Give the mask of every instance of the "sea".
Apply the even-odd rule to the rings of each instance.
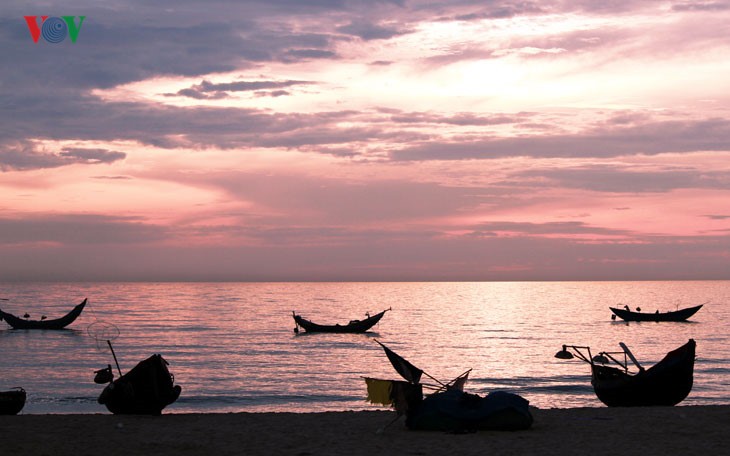
[[[32,319],[61,317],[86,297],[89,303],[79,318],[65,330],[14,330],[0,321],[0,391],[22,386],[28,394],[24,414],[110,413],[96,400],[104,386],[93,382],[94,372],[111,364],[117,370],[108,339],[123,373],[154,353],[163,355],[183,394],[162,413],[307,412],[386,409],[367,402],[364,378],[400,379],[377,340],[438,381],[446,382],[472,368],[465,391],[482,395],[498,390],[520,394],[538,408],[602,407],[590,385],[590,365],[579,360],[563,360],[553,357],[563,344],[589,346],[593,352],[620,350],[619,342],[625,343],[644,367],[650,367],[670,351],[693,339],[697,342],[694,387],[682,405],[730,404],[730,281],[643,281],[639,282],[536,282],[276,283],[0,283],[0,309],[18,315],[29,314]],[[292,311],[320,324],[346,323],[390,308],[378,324],[365,334],[295,334]],[[610,306],[640,307],[644,311],[666,311],[700,304],[705,304],[687,323],[626,322],[611,319]]]

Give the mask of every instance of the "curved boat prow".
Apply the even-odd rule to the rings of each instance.
[[[75,321],[82,312],[89,299],[85,298],[81,303],[77,305],[63,317],[56,319],[52,319],[30,320],[25,318],[21,318],[9,313],[0,310],[0,319],[4,319],[13,329],[50,329],[54,330],[63,329]]]

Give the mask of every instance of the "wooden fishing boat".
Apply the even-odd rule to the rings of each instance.
[[[32,320],[21,318],[9,313],[0,310],[0,320],[4,320],[15,329],[50,329],[55,330],[62,329],[74,322],[81,313],[87,303],[87,299],[84,299],[81,303],[76,306],[66,315],[57,319],[50,319]]]
[[[294,312],[292,312],[296,326],[294,331],[299,333],[299,327],[303,328],[306,332],[344,333],[362,333],[367,331],[372,327],[379,322],[386,312],[391,309],[389,308],[379,313],[362,320],[351,320],[348,324],[342,325],[338,324],[328,325],[317,324],[298,315]]]
[[[674,311],[662,312],[657,311],[653,313],[649,312],[632,311],[627,308],[622,309],[620,308],[609,307],[613,314],[626,321],[644,321],[667,322],[667,321],[676,322],[684,321],[696,313],[703,305],[697,305],[699,306],[690,307]]]
[[[395,408],[398,416],[385,427],[392,425],[401,416],[406,416],[406,426],[410,429],[455,432],[473,432],[479,430],[503,430],[516,431],[530,428],[533,422],[528,400],[516,394],[503,391],[494,391],[484,396],[463,392],[471,368],[449,382],[442,382],[409,362],[377,340],[375,341],[380,344],[393,367],[406,381],[388,380],[364,377],[367,387],[367,400],[374,404],[389,405]],[[433,390],[424,397],[423,389]],[[431,381],[421,382],[424,375]]]
[[[592,377],[591,382],[598,399],[608,406],[673,406],[685,399],[692,390],[696,343],[691,338],[686,344],[670,352],[660,361],[649,369],[643,369],[625,344],[620,344],[625,351],[615,353],[602,352],[594,358],[590,356],[590,347],[563,346],[563,350],[555,355],[560,359],[569,359],[573,354],[566,349],[571,348],[577,357],[591,364]],[[626,356],[640,369],[635,373],[629,373]],[[614,356],[618,353],[625,355],[623,362]],[[587,357],[580,349],[588,351]],[[606,364],[615,363],[618,367]]]
[[[110,382],[99,396],[98,402],[105,405],[110,412],[117,414],[159,415],[163,409],[177,400],[181,392],[181,387],[174,384],[174,377],[167,368],[168,363],[161,355],[155,354],[139,363],[131,370],[114,381],[111,366],[97,371],[94,381],[98,383]]]
[[[22,388],[18,387],[9,391],[0,391],[0,415],[16,415],[23,409],[26,399],[26,391]]]

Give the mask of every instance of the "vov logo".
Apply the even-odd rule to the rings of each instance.
[[[65,40],[67,36],[70,37],[72,43],[76,42],[80,30],[83,22],[86,16],[63,16],[58,17],[40,16],[40,24],[38,21],[38,16],[24,16],[34,44],[38,42],[41,35],[45,41],[49,43],[59,43]],[[76,26],[75,17],[80,18]]]

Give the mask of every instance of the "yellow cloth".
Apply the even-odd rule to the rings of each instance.
[[[389,380],[383,380],[371,378],[365,378],[368,393],[367,400],[374,404],[392,405],[393,401],[391,397],[393,382]]]

